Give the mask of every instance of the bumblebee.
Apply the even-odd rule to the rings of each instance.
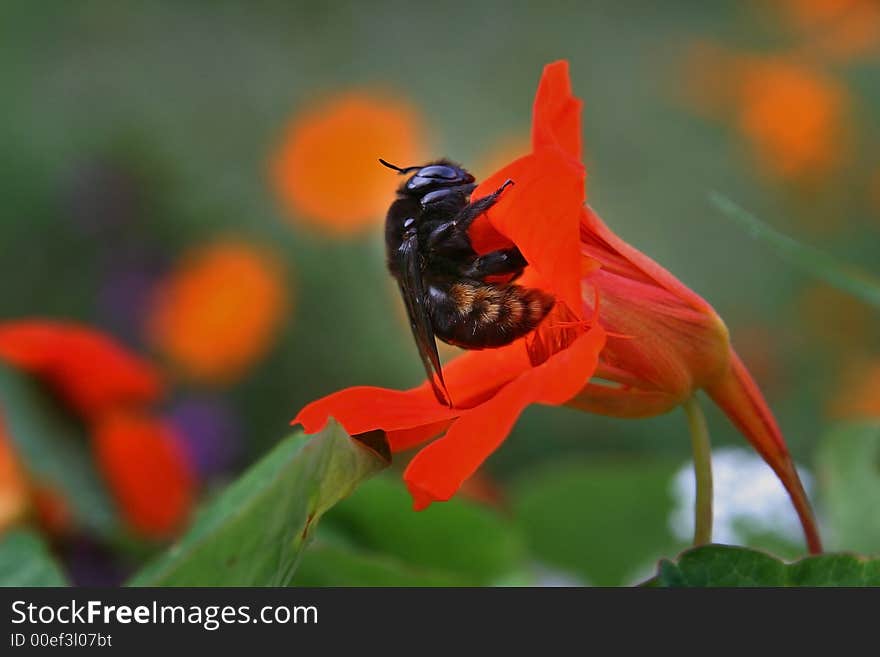
[[[467,349],[479,349],[504,346],[532,331],[555,305],[553,297],[541,291],[513,284],[528,264],[517,247],[502,249],[479,255],[474,249],[467,231],[473,221],[491,208],[514,181],[508,180],[490,195],[471,201],[470,197],[477,185],[473,176],[461,166],[444,159],[421,166],[401,168],[380,159],[381,164],[403,175],[414,173],[397,189],[397,197],[388,210],[385,227],[388,269],[399,285],[420,357],[439,403],[451,406],[452,402],[444,380],[435,339]]]

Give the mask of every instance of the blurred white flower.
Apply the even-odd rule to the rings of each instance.
[[[533,563],[528,570],[522,570],[504,575],[494,581],[491,586],[500,587],[584,587],[593,585],[587,579],[569,572],[544,563]]]
[[[556,569],[543,565],[536,568],[536,577],[533,586],[538,587],[558,588],[561,587],[585,587],[593,585],[586,578],[561,570]]]
[[[747,450],[733,447],[726,447],[713,450],[713,500],[714,510],[713,543],[744,544],[748,534],[771,534],[794,543],[801,541],[801,527],[796,513],[785,490],[775,474],[759,456]],[[669,526],[674,535],[683,540],[691,540],[693,533],[695,491],[693,463],[689,461],[679,469],[672,479],[672,493],[675,505],[669,519]],[[798,472],[808,494],[812,492],[813,482],[811,475],[799,466]]]

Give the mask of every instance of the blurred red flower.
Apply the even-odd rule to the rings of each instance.
[[[192,505],[195,483],[190,467],[170,431],[157,420],[149,418],[147,408],[162,395],[163,385],[159,372],[147,361],[132,353],[107,335],[75,323],[35,320],[0,322],[0,359],[43,380],[92,432],[92,445],[100,470],[130,527],[139,533],[152,537],[168,535],[186,518]],[[27,497],[26,507],[32,508],[49,530],[62,531],[73,522],[63,498],[48,482],[31,482],[23,475],[25,483],[14,487]],[[0,469],[0,488],[11,490],[16,481],[15,470],[25,471],[12,452],[10,441],[3,434],[3,460],[7,464]],[[16,467],[8,465],[14,458]]]
[[[463,354],[443,370],[455,407],[450,409],[437,403],[428,384],[403,392],[371,387],[348,388],[305,406],[293,421],[310,433],[320,430],[332,415],[353,435],[382,428],[396,453],[445,432],[416,455],[403,474],[417,509],[450,498],[507,436],[523,409],[531,403],[562,404],[617,417],[642,417],[665,413],[686,401],[699,389],[705,389],[779,476],[793,499],[813,551],[821,549],[810,506],[781,434],[754,381],[730,346],[727,328],[710,305],[657,264],[616,236],[584,202],[584,169],[581,163],[580,101],[572,95],[566,61],[546,66],[535,99],[531,152],[495,173],[474,190],[475,198],[487,194],[509,178],[517,183],[488,214],[475,222],[470,235],[478,253],[515,243],[530,264],[521,283],[553,293],[558,304],[536,331],[506,347]],[[590,382],[595,374],[611,384]]]
[[[43,380],[80,415],[90,418],[119,405],[147,403],[154,401],[162,394],[162,384],[157,371],[145,361],[134,355],[106,335],[81,326],[69,323],[35,320],[0,322],[0,359]]]
[[[122,411],[108,414],[97,423],[93,431],[92,440],[96,460],[130,526],[143,535],[160,538],[169,535],[179,528],[192,506],[195,482],[181,445],[169,423],[139,412]]]

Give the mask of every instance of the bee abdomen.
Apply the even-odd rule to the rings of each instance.
[[[468,349],[477,349],[503,346],[535,329],[555,304],[553,297],[539,290],[526,288],[516,285],[499,285],[466,281],[454,283],[444,287],[432,286],[430,292],[431,303],[429,308],[435,334],[441,340]]]

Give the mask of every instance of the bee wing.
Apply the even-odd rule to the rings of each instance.
[[[400,247],[401,265],[398,281],[405,304],[413,335],[428,378],[440,403],[451,407],[452,403],[444,380],[434,333],[426,307],[426,292],[421,272],[418,249],[418,237],[413,235],[404,240]]]

